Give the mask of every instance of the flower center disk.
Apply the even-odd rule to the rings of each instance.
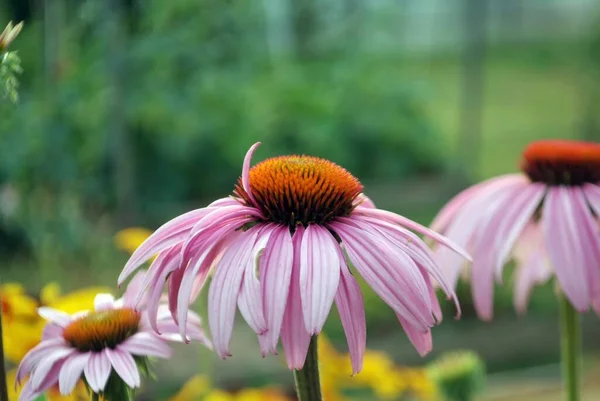
[[[543,182],[549,185],[560,185],[579,186],[585,183],[600,183],[600,144],[579,141],[557,140],[545,140],[532,143],[524,150],[521,166],[523,172],[534,182]]]
[[[349,215],[355,206],[354,201],[361,192],[363,188],[359,181],[345,169],[330,161],[316,157],[306,156],[280,156],[263,161],[254,166],[249,172],[249,184],[257,206],[269,221],[288,225],[292,228],[299,224],[306,226],[310,223],[324,224],[337,217]],[[253,204],[249,196],[243,189],[240,181],[236,187],[236,193],[249,205]]]
[[[93,312],[72,322],[64,329],[63,334],[64,339],[73,347],[82,352],[92,351],[97,352],[107,348],[114,348],[138,331],[140,319],[140,313],[130,308],[122,308],[97,312]]]

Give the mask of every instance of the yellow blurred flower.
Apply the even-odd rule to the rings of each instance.
[[[243,389],[233,393],[218,389],[211,388],[210,380],[206,376],[198,375],[191,378],[176,395],[170,398],[169,401],[195,401],[201,399],[205,401],[289,401],[291,400],[277,389],[272,387],[258,388],[251,388]]]
[[[321,334],[318,341],[322,390],[326,399],[333,401],[344,401],[343,390],[348,389],[367,388],[374,392],[378,399],[396,399],[402,395],[409,394],[421,401],[432,401],[438,399],[436,386],[426,374],[424,369],[402,367],[396,366],[391,358],[383,352],[366,349],[362,373],[350,377],[351,367],[349,354],[341,354],[333,347],[325,336]]]
[[[114,239],[114,243],[118,248],[131,254],[152,234],[152,231],[145,228],[137,227],[132,227],[121,230],[115,234]]]

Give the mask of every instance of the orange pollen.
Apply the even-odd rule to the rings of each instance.
[[[72,322],[64,329],[63,336],[66,341],[73,347],[82,352],[92,351],[97,352],[107,348],[114,348],[138,331],[141,314],[135,310],[130,308],[123,308],[121,309],[116,309],[93,312]]]
[[[306,226],[310,223],[324,224],[337,217],[349,215],[354,208],[354,200],[362,191],[363,187],[357,179],[345,169],[330,161],[316,157],[292,155],[276,157],[265,160],[252,167],[249,174],[249,184],[257,206],[269,221],[289,225],[292,229],[299,224]],[[234,192],[249,205],[254,204],[244,190],[240,179]]]
[[[545,140],[531,143],[524,151],[521,166],[522,171],[529,176],[532,181],[543,182],[549,185],[566,185],[577,186],[587,183],[596,183],[600,181],[600,144],[580,141],[558,140]]]

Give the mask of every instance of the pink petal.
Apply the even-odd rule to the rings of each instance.
[[[590,304],[590,298],[587,280],[587,270],[585,265],[584,250],[581,244],[584,236],[576,222],[577,206],[569,189],[565,187],[551,187],[545,200],[542,215],[542,225],[546,242],[546,249],[562,290],[576,309],[581,312],[586,311]]]
[[[587,278],[591,299],[600,299],[600,235],[598,229],[598,224],[590,210],[583,190],[576,187],[570,189],[571,195],[575,208],[575,222],[576,226],[580,231],[580,236],[581,240],[580,245],[583,251],[584,266],[587,272]]]
[[[130,281],[126,288],[122,298],[123,306],[133,306],[135,301],[139,294],[145,292],[144,284],[147,273],[146,271],[138,271]],[[145,304],[145,299],[143,303],[141,299],[136,303],[141,306]]]
[[[115,301],[115,299],[113,295],[109,294],[97,294],[94,300],[94,305],[95,311],[100,311],[104,310],[113,309],[113,305]]]
[[[423,357],[429,353],[432,349],[432,339],[431,330],[422,331],[422,330],[416,328],[407,321],[402,316],[398,315],[397,316],[400,322],[409,339],[414,346],[418,353]]]
[[[97,393],[104,390],[111,371],[111,363],[105,351],[100,352],[92,352],[88,363],[84,368],[84,372],[86,380],[93,392]]]
[[[295,369],[300,370],[304,365],[311,337],[307,330],[304,322],[300,290],[300,253],[303,236],[305,230],[302,226],[298,226],[292,238],[294,256],[287,303],[281,330],[281,339],[287,363],[289,369]]]
[[[215,273],[210,286],[208,297],[209,323],[216,353],[223,358],[230,356],[229,347],[234,321],[236,304],[245,268],[249,260],[253,260],[252,252],[258,233],[258,229],[251,229],[245,232],[239,231],[232,235],[233,239],[215,268]]]
[[[33,388],[37,390],[40,388],[42,383],[46,378],[55,364],[69,356],[75,352],[74,349],[63,347],[51,350],[48,350],[48,352],[39,362],[33,370],[30,379],[32,383]]]
[[[249,176],[251,161],[253,155],[256,149],[261,143],[257,142],[249,149],[245,156],[243,164],[242,177],[242,184],[244,190],[248,195],[255,205],[256,203],[252,193],[249,181]]]
[[[364,354],[366,347],[366,324],[363,298],[358,284],[352,275],[342,258],[340,258],[341,270],[340,284],[335,299],[337,307],[347,340],[352,363],[352,368],[353,374],[357,374],[362,370]]]
[[[259,275],[261,284],[263,299],[264,315],[267,321],[266,345],[270,352],[275,353],[280,333],[288,296],[292,271],[294,250],[291,235],[287,226],[277,226],[272,232],[270,236],[264,252],[259,262]]]
[[[375,209],[376,207],[372,200],[368,197],[362,193],[357,196],[357,197],[354,202],[355,206],[358,207],[362,207],[366,208]]]
[[[47,323],[44,327],[42,334],[42,341],[51,340],[58,338],[62,338],[63,333],[64,329],[61,327],[55,324],[51,323]]]
[[[520,264],[517,268],[515,275],[514,306],[518,313],[522,314],[526,312],[527,304],[532,287],[536,284],[541,284],[547,281],[552,275],[552,271],[548,263],[541,250],[537,249],[529,256],[527,262]]]
[[[263,311],[262,297],[260,283],[257,276],[259,258],[264,249],[265,243],[262,239],[258,239],[252,252],[252,256],[248,261],[245,268],[243,281],[238,299],[238,307],[242,315],[250,327],[258,334],[264,334],[267,330],[267,326]],[[259,237],[268,237],[272,230],[266,229],[259,234]]]
[[[208,277],[212,266],[221,263],[222,259],[215,263],[215,261],[223,248],[226,252],[230,246],[230,242],[236,238],[234,234],[238,225],[235,223],[226,225],[213,233],[196,252],[186,267],[177,296],[177,305],[176,309],[177,315],[177,321],[180,326],[180,334],[184,340],[189,306],[192,296],[192,289],[200,283],[204,283]],[[221,247],[228,246],[225,248]]]
[[[152,256],[184,240],[193,226],[203,217],[215,209],[213,208],[204,208],[191,211],[177,217],[169,221],[159,228],[136,249],[126,264],[118,279],[118,284],[121,285],[131,273]]]
[[[136,388],[140,386],[140,377],[138,369],[134,359],[132,355],[118,349],[114,349],[106,348],[104,351],[115,371],[130,388]]]
[[[503,266],[507,261],[508,257],[518,238],[521,234],[527,224],[532,218],[536,210],[539,206],[545,194],[546,186],[538,183],[531,183],[529,186],[515,196],[504,212],[504,218],[498,226],[495,241],[495,246],[498,251],[495,264],[495,269],[498,281],[500,280]]]
[[[464,190],[451,199],[440,211],[434,219],[430,226],[431,229],[438,232],[442,232],[446,230],[449,225],[472,199],[481,195],[485,190],[490,188],[490,186],[497,188],[516,183],[524,182],[524,177],[520,174],[510,174],[493,178],[470,187]]]
[[[418,274],[406,274],[412,270],[418,271],[418,267],[404,254],[387,246],[384,237],[374,235],[368,231],[359,229],[347,224],[337,222],[330,225],[342,239],[342,243],[352,263],[371,287],[395,312],[400,314],[416,326],[424,330],[430,327],[435,323],[431,312],[431,302],[423,278]]]
[[[66,346],[65,340],[61,337],[56,339],[46,340],[43,341],[26,353],[19,365],[16,375],[16,381],[15,385],[17,385],[33,370],[35,366],[51,352],[54,350],[59,349],[69,350],[70,348]]]
[[[185,267],[180,267],[172,272],[168,279],[168,302],[169,308],[171,315],[176,322],[177,320],[177,302],[178,294],[180,290],[186,269]],[[190,304],[193,302],[191,299]]]
[[[304,319],[307,331],[312,335],[320,332],[327,318],[337,291],[340,278],[338,250],[339,245],[327,229],[315,224],[310,224],[303,235],[301,246],[300,263],[300,290]]]
[[[386,220],[406,227],[421,234],[429,237],[439,243],[451,249],[465,258],[470,261],[471,259],[470,255],[464,250],[449,239],[422,225],[404,217],[388,211],[377,209],[358,208],[354,210],[356,214],[363,215]]]
[[[163,341],[154,335],[146,332],[138,332],[118,346],[119,349],[124,352],[135,355],[164,358],[167,359],[171,357],[172,351],[170,347]]]
[[[40,316],[46,320],[64,328],[72,322],[72,316],[64,312],[48,307],[40,307],[37,311],[39,316]]]
[[[147,315],[151,326],[154,331],[160,334],[157,324],[157,316],[164,285],[169,275],[170,274],[179,267],[180,259],[179,247],[175,247],[168,251],[162,262],[160,273],[154,275],[149,287],[151,288],[147,303]]]
[[[81,354],[76,354],[65,360],[61,368],[59,375],[59,388],[61,395],[67,395],[71,393],[81,376],[84,368],[87,364],[90,358],[90,353],[79,353]]]
[[[35,386],[32,380],[28,381],[21,392],[19,396],[19,401],[30,401],[36,399],[40,395],[51,387],[56,385],[58,381],[59,374],[62,366],[62,360],[55,363],[45,376],[42,381],[39,385]]]

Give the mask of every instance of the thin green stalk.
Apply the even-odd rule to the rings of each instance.
[[[296,389],[299,401],[322,401],[319,372],[317,346],[317,336],[312,336],[303,370],[293,370],[296,385]]]
[[[581,383],[581,338],[580,317],[578,313],[564,295],[560,299],[561,352],[563,379],[566,396],[566,401],[580,401]]]

